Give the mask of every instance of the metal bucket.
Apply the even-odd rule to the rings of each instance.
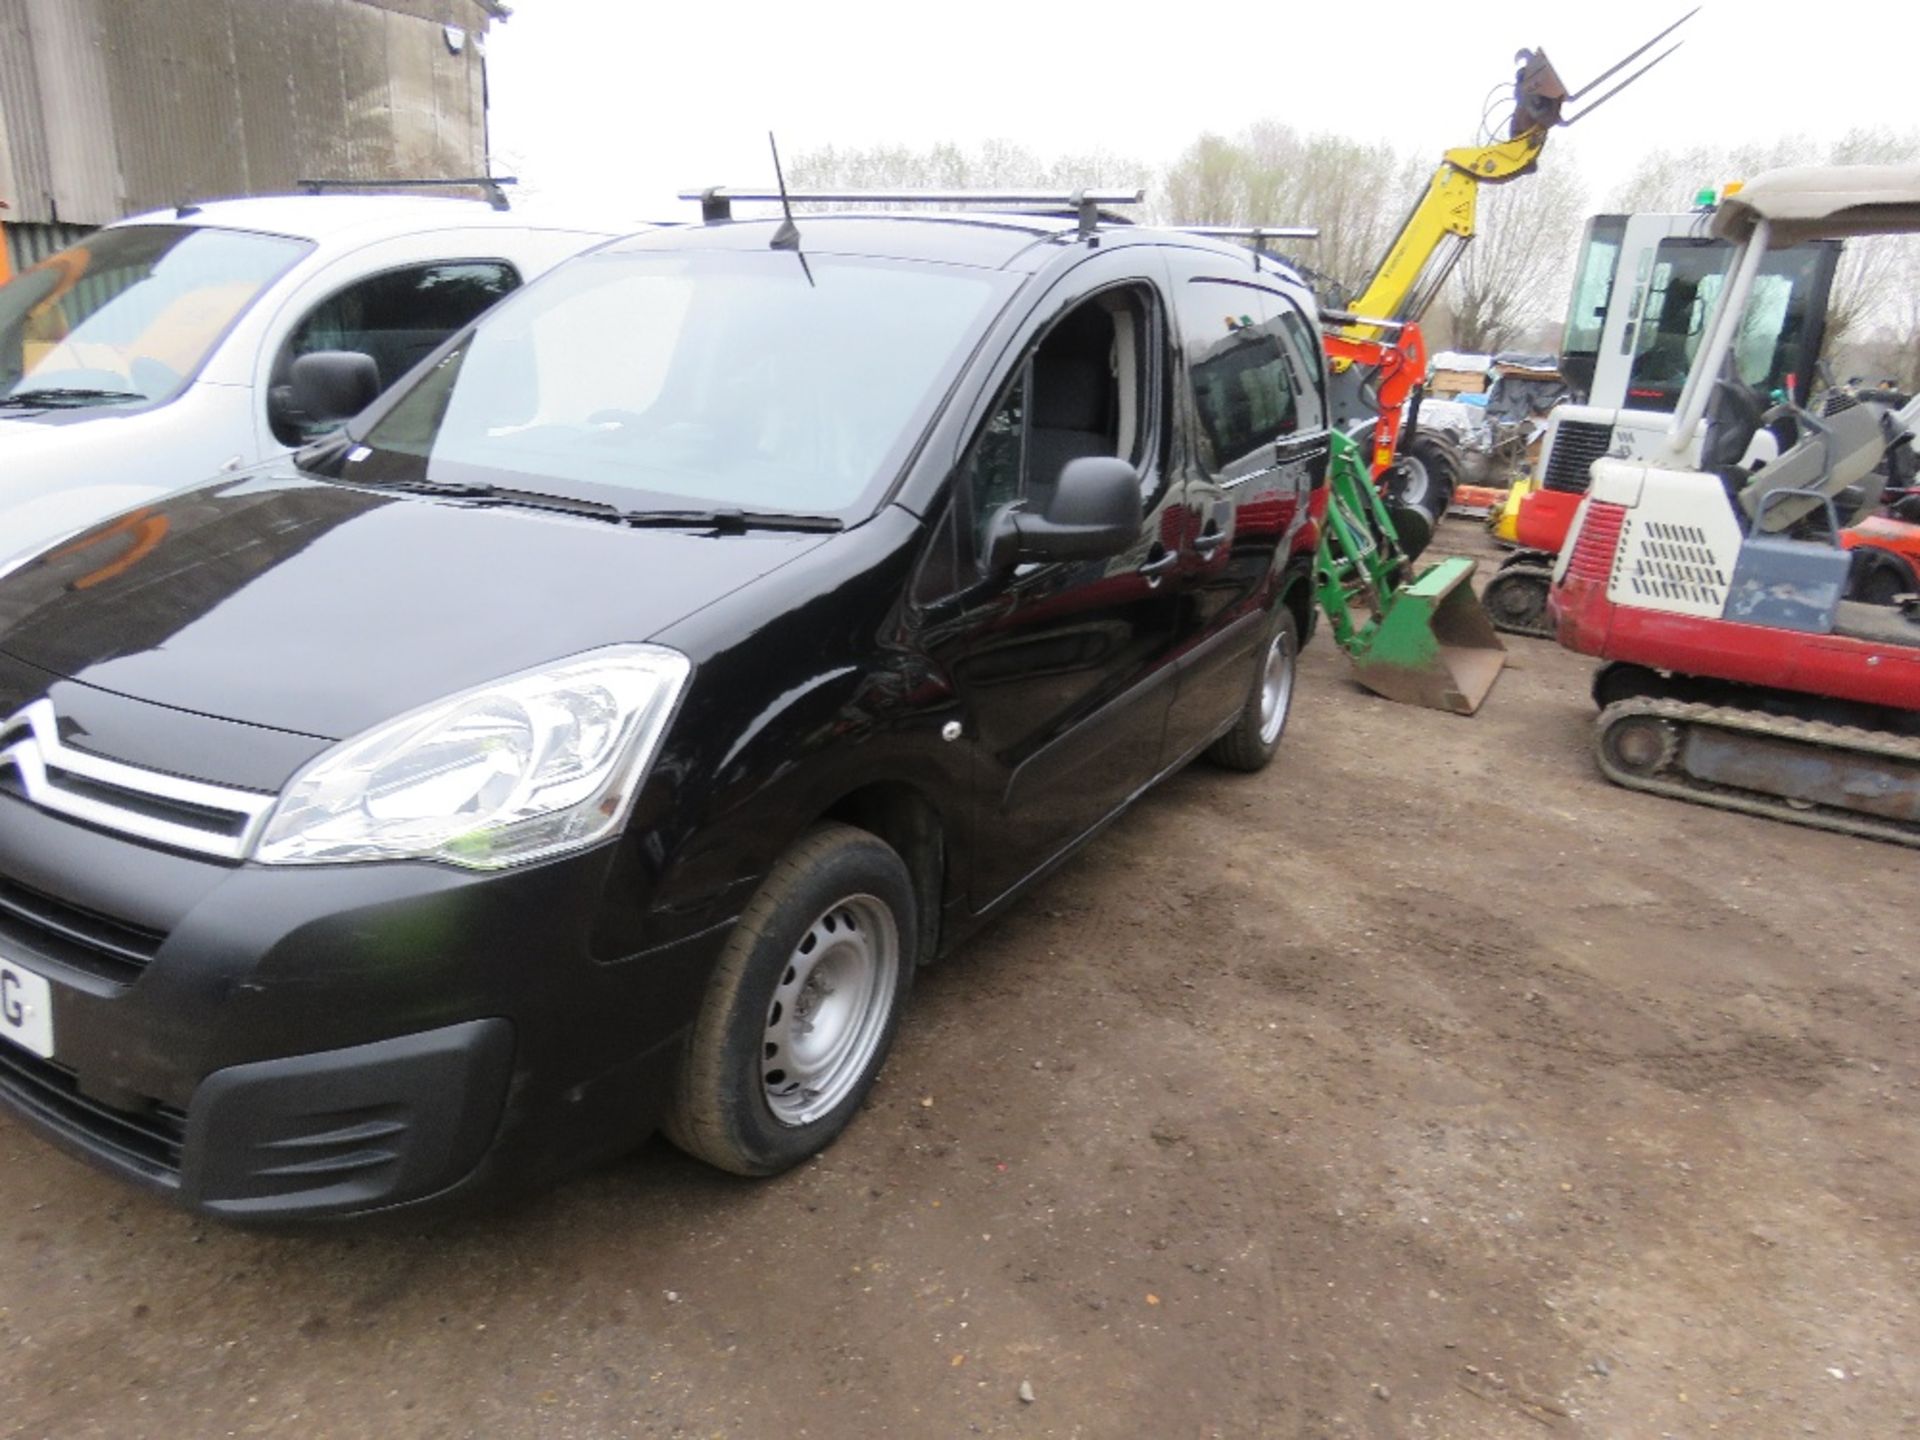
[[[1470,585],[1476,562],[1468,557],[1455,557],[1430,566],[1410,585],[1386,598],[1384,609],[1352,655],[1358,681],[1388,699],[1471,716],[1490,691],[1504,665],[1506,650]]]

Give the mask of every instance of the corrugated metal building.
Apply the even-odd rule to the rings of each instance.
[[[0,0],[0,201],[16,268],[90,228],[124,215],[189,199],[287,191],[302,177],[434,178],[485,173],[487,159],[484,36],[489,23],[507,12],[499,0]]]

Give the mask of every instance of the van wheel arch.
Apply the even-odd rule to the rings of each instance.
[[[917,952],[922,965],[938,956],[943,905],[953,883],[947,873],[949,859],[945,822],[937,806],[916,787],[900,781],[878,781],[844,795],[821,813],[815,823],[838,822],[856,827],[879,837],[901,857],[911,880],[918,909],[919,930]]]

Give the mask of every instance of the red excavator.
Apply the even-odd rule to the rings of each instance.
[[[1663,449],[1690,355],[1696,352],[1711,302],[1725,282],[1732,247],[1709,233],[1716,196],[1707,193],[1704,208],[1690,212],[1594,215],[1586,228],[1563,334],[1559,363],[1577,398],[1552,410],[1533,474],[1513,487],[1491,525],[1496,539],[1517,546],[1486,585],[1481,600],[1499,630],[1551,638],[1546,602],[1552,567],[1589,480],[1589,465],[1600,456],[1633,459]],[[1741,378],[1765,390],[1804,395],[1824,340],[1829,294],[1841,252],[1838,241],[1775,249],[1764,260],[1734,354]],[[1773,436],[1760,437],[1761,454],[1772,454]]]
[[[1920,418],[1920,400],[1890,412],[1857,402],[1813,413],[1793,403],[1769,407],[1730,364],[1748,297],[1769,250],[1810,240],[1920,231],[1920,166],[1799,167],[1768,172],[1721,204],[1713,232],[1737,245],[1732,268],[1686,377],[1664,450],[1641,459],[1598,459],[1553,574],[1550,609],[1561,644],[1604,661],[1592,683],[1600,713],[1594,743],[1602,774],[1626,787],[1807,825],[1920,846],[1920,595],[1874,606],[1846,599],[1852,559],[1840,536],[1851,522],[1880,508],[1889,453],[1910,445]],[[1741,463],[1762,428],[1780,439],[1778,455],[1756,467]],[[1692,438],[1701,419],[1708,421],[1697,464],[1691,457]]]

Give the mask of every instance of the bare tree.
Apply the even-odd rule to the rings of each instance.
[[[1586,188],[1570,155],[1563,146],[1554,164],[1505,185],[1482,187],[1478,200],[1476,232],[1455,270],[1449,293],[1453,345],[1469,351],[1490,352],[1508,348],[1552,319],[1564,304],[1586,202]]]
[[[1152,168],[1137,160],[1100,151],[1046,159],[1013,141],[988,140],[972,151],[947,142],[921,149],[886,145],[846,148],[830,146],[800,154],[787,165],[789,183],[796,189],[856,188],[861,189],[977,189],[1041,188],[1062,191],[1084,188],[1148,188]]]
[[[1171,223],[1246,225],[1308,224],[1320,228],[1318,241],[1278,247],[1328,279],[1344,300],[1360,290],[1374,271],[1405,212],[1407,194],[1424,179],[1424,166],[1384,145],[1368,144],[1327,132],[1304,134],[1278,122],[1261,122],[1232,139],[1203,134],[1171,166],[1164,179],[1159,217]]]

